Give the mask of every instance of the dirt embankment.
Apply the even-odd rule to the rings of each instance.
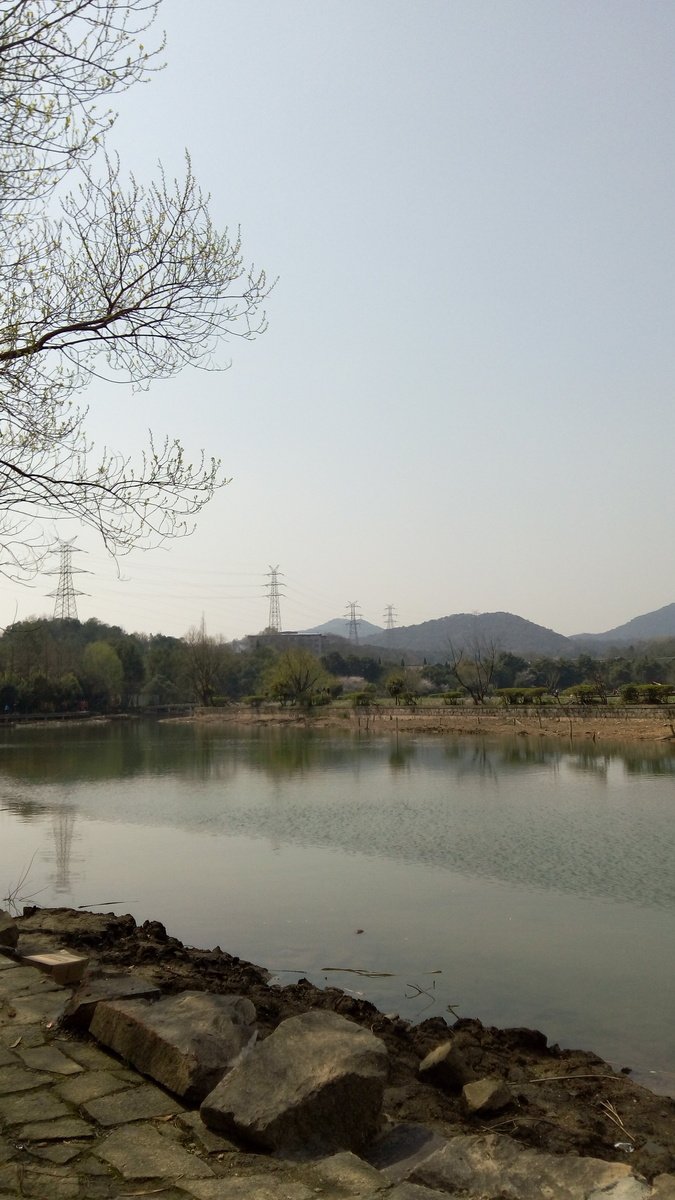
[[[658,1173],[675,1171],[675,1102],[633,1083],[628,1070],[615,1071],[594,1054],[549,1046],[543,1033],[527,1029],[486,1028],[478,1020],[462,1019],[450,1026],[440,1017],[414,1026],[401,1019],[384,1016],[374,1006],[334,988],[318,989],[305,979],[286,987],[270,986],[266,970],[221,951],[189,948],[170,936],[158,921],[137,925],[133,917],[86,913],[65,909],[47,910],[28,908],[20,922],[22,945],[70,947],[88,953],[92,972],[124,969],[152,980],[166,992],[194,989],[247,995],[256,1006],[261,1037],[267,1036],[284,1018],[315,1008],[334,1010],[375,1032],[387,1044],[391,1067],[385,1102],[387,1113],[396,1120],[422,1122],[446,1136],[495,1130],[507,1133],[526,1144],[555,1153],[576,1153],[613,1161],[622,1159],[650,1179]],[[424,1055],[449,1038],[455,1039],[462,1056],[477,1076],[496,1076],[508,1082],[514,1102],[495,1119],[465,1116],[458,1095],[420,1081],[417,1068]]]
[[[675,750],[675,714],[668,709],[651,708],[611,709],[586,713],[561,707],[544,706],[539,710],[513,710],[486,707],[410,708],[400,707],[352,709],[333,707],[304,711],[296,709],[263,709],[256,711],[235,705],[222,709],[198,709],[192,717],[168,718],[174,721],[205,724],[227,724],[245,727],[278,727],[352,730],[377,734],[406,733],[413,734],[551,738],[573,744],[583,742],[669,742]]]

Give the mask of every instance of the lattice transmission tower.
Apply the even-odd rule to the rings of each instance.
[[[282,630],[280,608],[281,587],[284,586],[279,584],[279,576],[284,574],[279,571],[278,565],[275,567],[270,566],[267,576],[271,581],[265,585],[268,592],[269,600],[269,605],[268,630],[279,634]]]
[[[358,645],[359,639],[359,627],[362,619],[357,615],[357,610],[359,606],[358,602],[347,602],[348,612],[344,615],[348,620],[348,637],[351,642]]]
[[[385,622],[385,629],[388,631],[394,630],[397,614],[392,604],[388,604],[385,608],[384,614],[383,614]]]
[[[60,540],[57,544],[57,551],[61,557],[59,567],[46,573],[60,576],[57,588],[47,595],[55,598],[53,618],[62,620],[78,619],[76,600],[76,595],[86,595],[86,593],[74,587],[72,576],[76,573],[90,573],[81,568],[73,567],[72,562],[72,553],[81,551],[73,545],[75,538],[68,540]]]

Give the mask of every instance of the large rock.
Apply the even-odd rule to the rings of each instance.
[[[65,1014],[68,1023],[84,1029],[88,1029],[98,1004],[105,1001],[136,999],[159,1000],[161,994],[158,988],[146,980],[127,973],[115,973],[89,979],[78,988],[66,1005]]]
[[[152,1003],[142,999],[99,1002],[91,1022],[90,1032],[102,1043],[124,1058],[136,1068],[191,1104],[200,1102],[211,1090],[255,1036],[253,1025],[256,1015],[254,1006],[248,998],[188,991]]]
[[[429,1052],[419,1065],[418,1072],[421,1080],[432,1084],[447,1092],[460,1092],[465,1085],[476,1078],[474,1071],[459,1048],[456,1040],[448,1040]]]
[[[7,949],[14,949],[18,943],[19,931],[18,926],[11,914],[4,910],[0,909],[0,947]]]
[[[452,1139],[418,1166],[409,1177],[411,1182],[452,1194],[458,1193],[470,1200],[566,1200],[647,1200],[652,1190],[643,1180],[637,1178],[627,1164],[570,1155],[552,1155],[525,1148],[507,1136],[492,1134],[484,1136],[461,1136]]]
[[[330,1011],[312,1011],[283,1021],[271,1036],[258,1045],[227,1075],[201,1105],[202,1118],[210,1129],[228,1134],[266,1150],[303,1151],[316,1154],[340,1150],[360,1150],[377,1128],[388,1064],[385,1045],[369,1031]]]
[[[486,1077],[466,1084],[462,1091],[462,1104],[466,1114],[492,1113],[500,1111],[513,1102],[513,1095],[507,1084],[502,1079]]]

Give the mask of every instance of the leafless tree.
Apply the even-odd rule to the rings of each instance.
[[[251,339],[266,327],[262,304],[268,289],[264,273],[244,264],[239,234],[215,229],[187,156],[184,179],[169,181],[162,170],[149,186],[123,176],[117,157],[104,153],[103,138],[115,120],[111,110],[99,113],[95,102],[142,81],[157,66],[160,49],[147,51],[139,40],[155,18],[157,4],[138,0],[16,0],[0,10],[0,321],[0,571],[21,578],[39,563],[44,518],[70,517],[95,528],[113,554],[190,532],[193,518],[224,480],[216,457],[200,455],[191,463],[175,437],[152,438],[138,459],[105,447],[95,456],[85,428],[87,409],[77,404],[77,395],[96,376],[142,388],[187,366],[212,367],[217,343],[232,335]]]
[[[492,640],[476,636],[465,646],[457,648],[449,642],[448,665],[458,684],[471,698],[474,704],[482,704],[490,692],[498,654],[497,644]]]

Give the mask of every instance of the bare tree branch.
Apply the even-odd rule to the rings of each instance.
[[[37,569],[43,547],[38,524],[45,519],[73,518],[97,530],[113,554],[191,532],[193,518],[224,482],[217,458],[202,454],[190,463],[178,439],[152,439],[138,459],[105,447],[97,456],[86,434],[87,409],[76,404],[76,395],[95,377],[146,389],[153,380],[169,378],[186,366],[214,368],[217,344],[230,336],[253,338],[266,328],[262,304],[269,289],[264,272],[244,264],[239,233],[216,230],[187,156],[183,179],[168,181],[162,169],[148,186],[122,175],[118,159],[103,152],[103,138],[115,119],[110,109],[98,114],[95,102],[145,79],[157,66],[158,50],[146,50],[141,40],[158,11],[154,0],[17,0],[0,8],[0,254],[0,571],[20,578]],[[65,176],[74,177],[75,186],[57,200]]]

